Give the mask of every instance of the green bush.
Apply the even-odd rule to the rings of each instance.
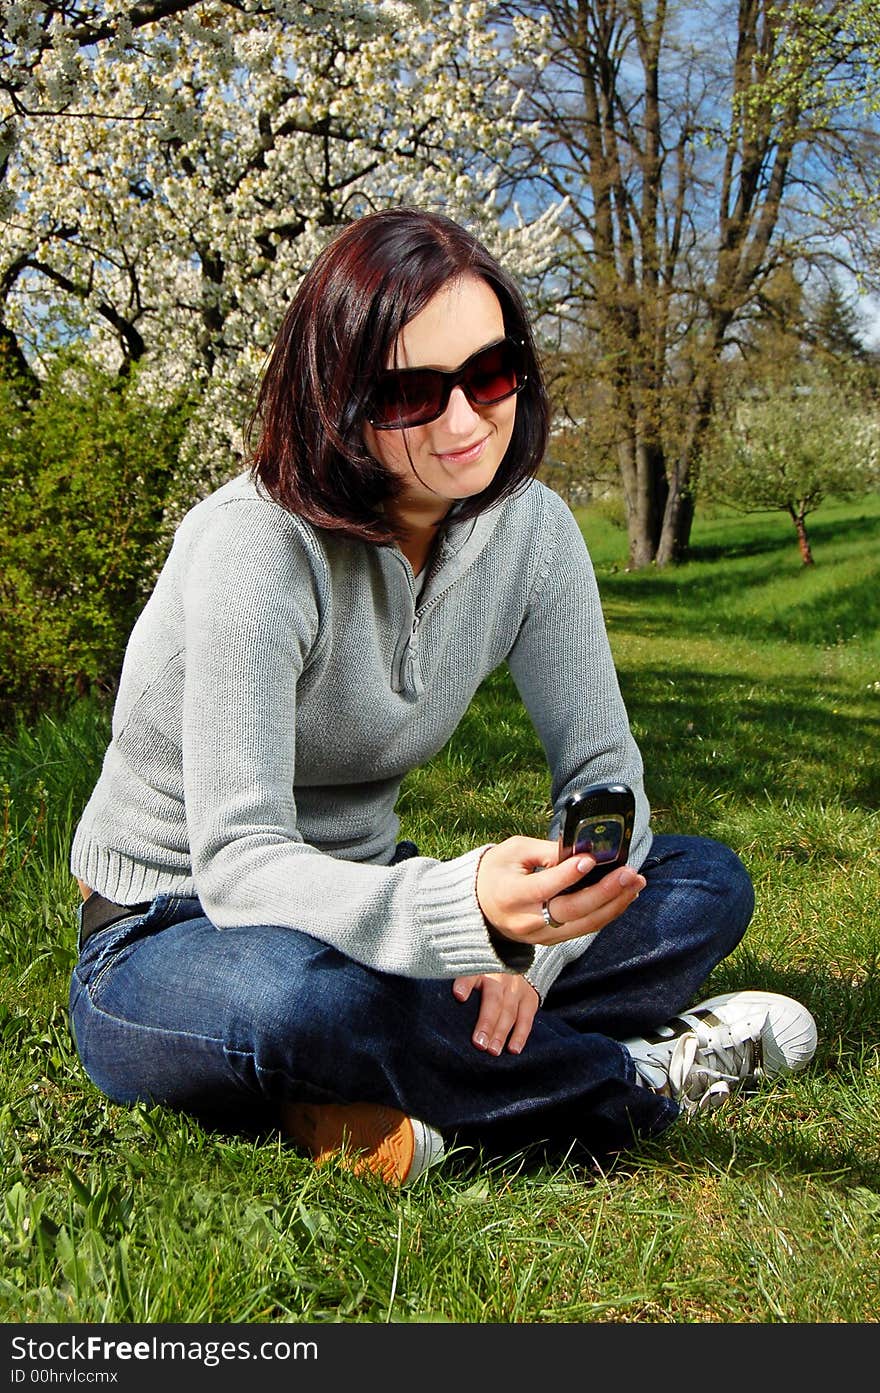
[[[0,722],[8,723],[13,713],[29,716],[73,695],[112,688],[128,633],[154,578],[154,549],[189,405],[183,397],[162,408],[139,396],[136,373],[124,379],[102,372],[73,355],[57,363],[36,397],[26,398],[14,376],[0,376],[0,416],[5,426],[0,442],[0,486],[3,496],[0,541],[3,563],[0,575],[0,669],[3,675]]]

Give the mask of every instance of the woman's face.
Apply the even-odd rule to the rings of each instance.
[[[472,406],[459,385],[453,389],[444,414],[424,426],[381,431],[365,426],[365,444],[374,457],[405,481],[405,488],[388,511],[409,523],[429,525],[444,517],[453,502],[481,493],[492,482],[510,442],[516,413],[515,395],[491,406]],[[457,368],[479,350],[497,342],[506,335],[501,307],[493,288],[477,277],[466,273],[448,282],[402,330],[396,346],[396,361],[387,365],[398,368],[429,367],[449,371]]]

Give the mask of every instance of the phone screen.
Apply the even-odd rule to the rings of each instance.
[[[613,861],[618,857],[624,838],[625,830],[623,816],[616,814],[598,817],[594,816],[582,819],[577,825],[574,841],[574,854],[588,854],[593,856],[599,865]]]

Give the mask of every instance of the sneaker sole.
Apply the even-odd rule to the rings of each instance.
[[[318,1166],[337,1159],[343,1167],[357,1175],[371,1173],[380,1176],[387,1184],[402,1185],[414,1179],[415,1135],[410,1117],[398,1110],[374,1104],[320,1105],[291,1103],[283,1106],[281,1113],[282,1132],[310,1155]]]

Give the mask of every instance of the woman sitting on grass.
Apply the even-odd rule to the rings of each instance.
[[[528,318],[518,288],[472,235],[444,217],[402,208],[365,217],[336,235],[305,276],[279,331],[256,404],[251,468],[190,510],[128,643],[103,770],[75,834],[71,864],[82,890],[79,960],[71,984],[71,1017],[80,1057],[90,1078],[116,1101],[151,1100],[234,1124],[267,1107],[285,1135],[315,1156],[411,1182],[454,1141],[494,1155],[580,1143],[596,1157],[667,1129],[683,1111],[716,1103],[744,1084],[804,1067],[816,1048],[813,1018],[798,1002],[766,992],[735,992],[689,1007],[710,972],[740,941],[754,909],[752,883],[730,849],[706,838],[651,834],[641,759],[619,691],[589,556],[574,518],[557,494],[533,479],[547,443],[548,406]],[[547,840],[520,835],[440,861],[397,839],[400,780],[446,744],[483,679],[505,661],[547,754],[555,816]],[[557,823],[567,795],[594,782],[627,783],[637,796],[629,863],[571,894],[594,858],[558,858]]]

